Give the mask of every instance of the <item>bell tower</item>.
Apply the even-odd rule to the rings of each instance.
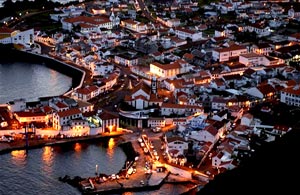
[[[157,94],[157,87],[158,89],[157,83],[157,79],[154,75],[151,80],[151,93],[156,94]]]

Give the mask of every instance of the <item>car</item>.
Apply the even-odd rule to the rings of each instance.
[[[112,174],[111,177],[112,180],[115,180],[117,178],[115,174]]]
[[[141,143],[143,142],[142,138],[138,138],[138,142]]]
[[[155,127],[157,128],[153,128],[152,131],[155,133],[161,132],[161,128],[159,127]]]

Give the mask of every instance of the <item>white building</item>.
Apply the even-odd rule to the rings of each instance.
[[[194,30],[182,28],[177,28],[175,31],[176,36],[180,38],[181,39],[187,40],[185,39],[190,38],[193,42],[202,39],[202,33],[203,32]]]
[[[166,116],[170,116],[171,114],[176,115],[191,115],[197,113],[203,113],[203,108],[199,106],[195,105],[184,105],[168,103],[163,103],[161,107],[161,115]]]
[[[287,104],[288,105],[300,107],[300,87],[297,83],[295,86],[291,86],[281,90],[280,95],[280,101]]]
[[[135,21],[136,20],[129,19],[125,19],[127,20],[122,20],[120,26],[135,32],[143,33],[147,32],[147,25],[143,23]]]
[[[259,24],[251,24],[253,25],[249,25],[242,29],[245,31],[254,32],[258,35],[256,36],[260,37],[269,36],[271,34],[271,30],[269,26],[263,26]]]
[[[79,26],[80,28],[80,32],[86,34],[90,33],[91,32],[100,32],[101,27],[102,28],[111,29],[113,28],[113,23],[114,22],[110,21],[109,17],[105,16],[91,16],[93,17],[85,16],[76,16],[78,17],[74,17],[68,18],[61,20],[62,24],[62,28],[65,30],[72,31],[74,27]]]
[[[247,48],[245,46],[237,45],[232,45],[232,46],[225,48],[221,48],[215,49],[213,50],[212,55],[213,59],[219,61],[219,62],[228,61],[232,57],[237,57],[242,54],[246,54],[247,52]]]
[[[3,28],[0,28],[0,43],[3,44],[19,44],[25,46],[26,48],[30,48],[30,47],[34,42],[34,29],[30,29],[23,31],[17,30],[13,30],[9,28],[5,27],[1,27]]]
[[[263,64],[263,61],[265,57],[262,55],[255,53],[248,53],[246,54],[241,54],[239,57],[239,62],[247,66],[255,66]]]
[[[69,125],[71,120],[76,119],[82,119],[82,112],[77,108],[72,108],[64,111],[56,112],[53,115],[53,128],[57,130],[62,130],[63,126],[65,126]]]
[[[252,114],[248,113],[247,113],[243,115],[241,119],[241,123],[239,124],[246,126],[248,126],[248,128],[251,124],[254,118]]]
[[[177,150],[176,155],[176,156],[183,155],[184,155],[186,149],[187,151],[188,147],[188,143],[184,138],[176,136],[177,137],[168,137],[167,140],[167,144],[166,151],[170,152],[169,153],[173,150]]]
[[[121,54],[115,55],[114,59],[115,63],[122,65],[131,67],[132,66],[136,66],[138,63],[138,59],[136,55],[135,54],[135,53],[128,52],[127,54]]]

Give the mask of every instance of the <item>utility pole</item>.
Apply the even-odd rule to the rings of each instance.
[[[26,140],[25,144],[26,152],[28,149],[29,144],[28,139],[28,126],[26,123],[25,130],[25,142]]]

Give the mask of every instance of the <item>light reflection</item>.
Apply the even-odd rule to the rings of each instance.
[[[26,157],[27,155],[26,150],[15,150],[11,152],[12,159],[12,163],[16,165],[17,166],[23,166],[24,164],[25,161],[26,163]]]
[[[52,172],[53,155],[53,148],[49,146],[47,146],[43,148],[42,159],[45,166],[43,166],[43,170],[48,173],[51,172]]]
[[[81,144],[80,143],[76,143],[74,147],[74,149],[76,152],[80,152],[82,148]]]
[[[107,153],[110,159],[113,159],[114,154],[114,150],[115,144],[116,144],[114,139],[112,138],[110,138],[108,142],[108,148]]]
[[[53,150],[52,147],[48,146],[46,146],[45,148],[44,146],[42,157],[43,161],[48,164],[52,161]]]

